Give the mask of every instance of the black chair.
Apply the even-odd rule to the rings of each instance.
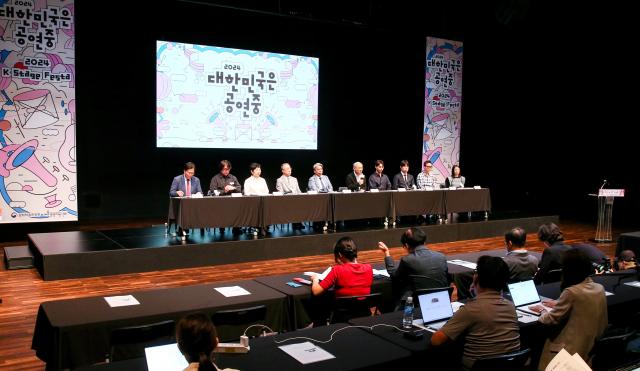
[[[373,293],[368,295],[355,296],[339,297],[334,299],[332,311],[329,320],[330,323],[335,323],[346,322],[353,318],[371,316],[372,314],[371,308],[375,308],[373,314],[376,315],[380,313],[378,309],[382,298],[382,293]]]
[[[530,354],[530,349],[526,348],[515,352],[500,355],[496,356],[483,358],[475,361],[470,371],[493,371],[497,370],[504,371],[517,371],[525,369],[525,364]]]
[[[560,281],[562,277],[562,269],[552,269],[554,270],[549,270],[543,278],[542,283],[543,284],[551,283]]]
[[[217,332],[221,342],[227,342],[239,339],[241,335],[245,332],[246,328],[252,325],[263,323],[265,322],[267,309],[265,305],[260,305],[258,306],[217,311],[212,316],[212,320],[218,331]]]
[[[449,293],[449,297],[451,298],[453,293],[453,289],[455,289],[451,286],[447,286],[449,287],[439,287],[435,288],[419,289],[414,291],[413,294],[413,302],[415,307],[419,307],[419,302],[418,298],[420,295],[441,291],[448,291]]]
[[[170,344],[175,342],[175,327],[173,319],[160,322],[136,326],[123,327],[113,330],[110,335],[110,352],[107,359],[112,362],[117,361],[144,357],[146,347]]]
[[[626,353],[626,348],[629,341],[635,338],[637,331],[631,327],[624,327],[620,328],[612,327],[608,327],[602,335],[595,341],[594,346],[589,354],[592,361],[592,368],[594,371],[615,369],[629,362],[638,360],[638,355],[630,354]]]

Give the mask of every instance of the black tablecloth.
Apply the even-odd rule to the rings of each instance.
[[[445,191],[441,190],[435,190],[433,191],[415,191],[395,192],[393,195],[393,201],[395,212],[395,216],[418,215],[427,214],[446,214],[445,203]]]
[[[491,211],[491,201],[489,189],[484,188],[482,189],[468,189],[446,190],[445,193],[445,206],[447,213],[473,212],[474,211]]]
[[[186,229],[193,228],[216,227],[228,227],[261,226],[261,196],[227,197],[179,198],[170,198],[170,202],[168,220],[175,220],[178,226]]]
[[[393,211],[392,198],[393,192],[383,191],[384,192],[353,193],[333,194],[334,221],[372,218],[393,216]]]
[[[294,195],[291,194],[282,196],[264,196],[262,199],[262,218],[263,226],[295,222],[312,221],[328,221],[332,220],[332,201],[331,194],[317,194],[313,195],[305,194],[300,194]]]
[[[262,304],[267,305],[266,324],[277,332],[285,328],[285,322],[288,315],[287,299],[284,294],[251,280],[247,280],[165,289],[131,292],[141,305],[111,308],[102,296],[46,302],[41,304],[38,312],[32,345],[38,357],[47,363],[47,369],[56,370],[104,361],[105,355],[109,353],[109,337],[112,330],[122,327],[147,324],[165,320],[177,320],[189,312],[201,311],[210,315],[219,310],[248,307]],[[214,289],[214,287],[240,286],[252,294],[227,298]],[[230,334],[218,333],[223,338]]]

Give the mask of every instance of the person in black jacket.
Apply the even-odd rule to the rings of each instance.
[[[545,283],[550,279],[548,271],[560,269],[563,267],[562,261],[564,253],[572,247],[564,243],[564,237],[562,232],[558,226],[553,223],[547,223],[540,226],[538,232],[538,239],[543,242],[546,248],[543,252],[539,265],[539,269],[534,278],[534,282],[537,284]]]
[[[353,165],[353,172],[349,173],[346,177],[345,183],[347,188],[352,191],[365,191],[367,186],[366,177],[363,173],[363,164],[360,162],[355,162]]]

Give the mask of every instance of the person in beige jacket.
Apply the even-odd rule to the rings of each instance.
[[[538,305],[530,308],[540,313],[539,322],[546,325],[555,326],[551,331],[552,335],[546,341],[540,359],[538,370],[544,370],[553,357],[563,348],[571,354],[578,353],[588,364],[590,360],[588,355],[594,345],[595,339],[603,333],[608,323],[607,305],[605,291],[602,285],[593,282],[589,276],[594,273],[594,269],[588,257],[576,249],[571,249],[564,253],[561,288],[562,292],[558,300],[550,300],[542,302],[553,310],[547,312],[542,306]]]

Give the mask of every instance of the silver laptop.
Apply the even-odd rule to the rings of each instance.
[[[434,330],[438,330],[452,317],[454,312],[452,307],[448,289],[424,294],[418,296],[419,308],[421,319],[415,319],[412,324],[417,327],[432,331]]]
[[[552,309],[542,304],[541,300],[547,298],[540,298],[533,280],[524,281],[508,284],[508,286],[515,309],[538,316],[541,314],[529,309],[529,306],[542,305],[548,312]]]

